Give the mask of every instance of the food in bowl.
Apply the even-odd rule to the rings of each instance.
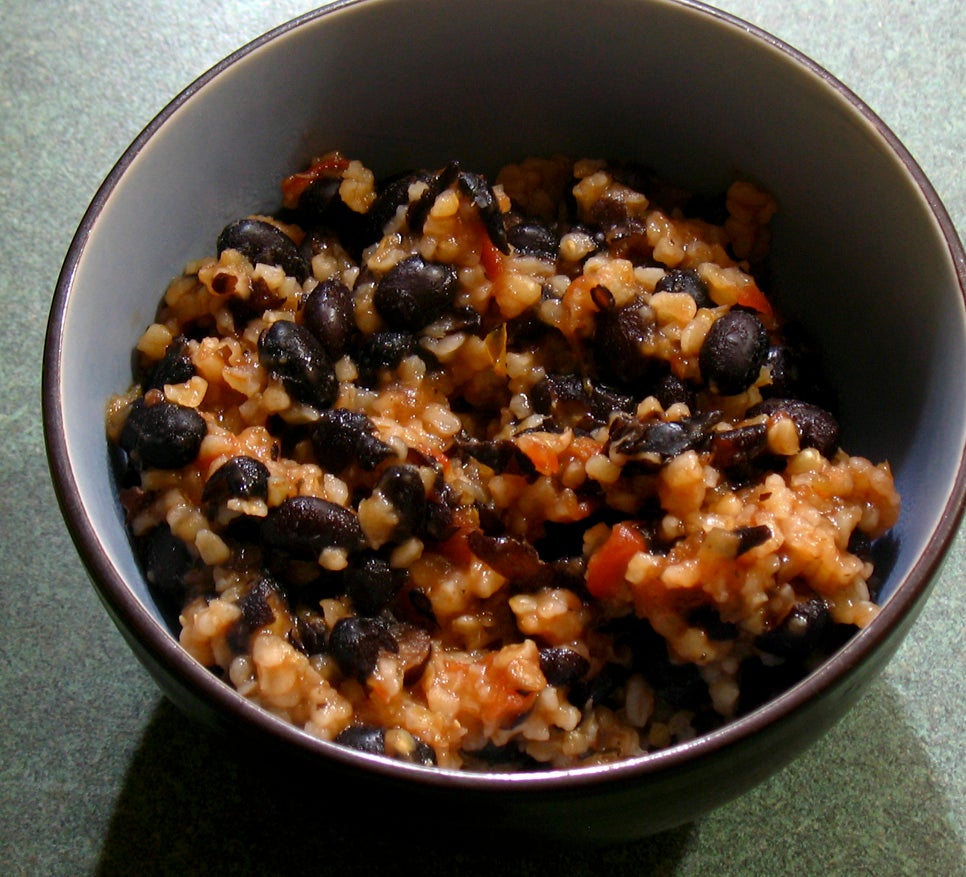
[[[454,162],[381,181],[359,160],[331,151],[282,181],[278,213],[240,217],[220,231],[215,253],[192,263],[172,282],[137,345],[135,383],[108,403],[107,428],[128,526],[148,582],[177,618],[183,647],[248,698],[318,737],[420,764],[475,770],[567,768],[625,759],[690,739],[754,708],[794,683],[878,612],[872,546],[895,525],[901,507],[889,467],[842,450],[833,394],[807,337],[781,317],[765,290],[772,197],[747,181],[736,181],[720,199],[691,195],[628,162],[534,156],[503,168],[493,181]]]

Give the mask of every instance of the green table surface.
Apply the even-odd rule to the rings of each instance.
[[[546,848],[506,853],[481,833],[476,841],[446,853],[433,846],[432,820],[403,847],[379,842],[378,825],[393,818],[374,801],[332,801],[324,788],[305,789],[297,776],[271,777],[255,751],[241,760],[208,731],[182,716],[161,694],[117,633],[90,586],[57,509],[45,459],[39,407],[43,335],[56,276],[74,231],[97,186],[138,131],[185,85],[233,49],[312,6],[299,0],[178,2],[167,0],[1,0],[0,5],[0,304],[6,317],[0,327],[0,469],[5,487],[0,494],[0,873],[13,875],[259,873],[422,874],[966,875],[966,662],[964,565],[966,548],[962,533],[920,619],[896,656],[858,705],[816,745],[765,783],[693,824],[635,843],[596,850]],[[935,186],[961,234],[966,228],[966,9],[960,0],[734,0],[716,5],[774,33],[812,57],[860,95],[903,140]]]

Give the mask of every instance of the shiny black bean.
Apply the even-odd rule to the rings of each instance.
[[[350,350],[358,333],[355,321],[352,293],[344,283],[331,279],[322,282],[314,289],[306,300],[303,309],[303,323],[319,341],[329,357],[335,362]]]
[[[274,622],[277,614],[287,611],[287,601],[279,584],[269,576],[263,576],[254,582],[247,593],[238,600],[237,605],[241,612],[241,616],[228,634],[229,643],[235,652],[242,653],[249,649],[251,635],[259,629]]]
[[[393,454],[391,447],[376,436],[374,424],[364,413],[340,408],[322,411],[311,437],[319,464],[328,471],[339,474],[355,461],[364,471],[370,471]]]
[[[585,676],[591,667],[588,659],[575,650],[562,646],[540,648],[539,653],[540,667],[549,684],[555,686],[561,686],[572,685]]]
[[[749,416],[764,414],[771,416],[784,414],[793,421],[799,434],[799,442],[802,448],[816,448],[823,456],[830,458],[835,452],[839,443],[840,431],[838,422],[829,412],[813,404],[794,399],[783,399],[771,397],[749,410]]]
[[[376,490],[392,504],[396,511],[398,522],[393,532],[393,539],[401,541],[419,532],[423,524],[427,505],[426,489],[418,468],[410,465],[398,465],[387,468],[380,477]]]
[[[365,616],[375,616],[388,607],[405,582],[406,576],[405,571],[391,568],[387,561],[374,555],[367,555],[357,564],[350,567],[344,574],[346,592],[358,614]]]
[[[545,261],[555,262],[558,254],[559,242],[556,233],[547,225],[537,220],[525,219],[507,228],[507,241],[515,250],[522,255],[538,258]]]
[[[258,338],[258,354],[261,365],[280,380],[288,393],[298,401],[317,408],[328,408],[338,396],[339,385],[332,363],[318,340],[307,328],[288,320],[279,320],[264,330]]]
[[[263,499],[267,498],[269,472],[266,466],[257,459],[244,455],[231,458],[223,464],[210,476],[203,489],[202,500],[206,503],[222,503],[231,498],[250,499]]]
[[[335,743],[363,752],[376,755],[385,755],[385,731],[381,727],[369,725],[353,725],[344,729],[334,739]]]
[[[355,616],[341,618],[334,626],[329,637],[329,650],[341,671],[345,676],[357,679],[362,683],[373,672],[380,653],[383,650],[395,653],[398,649],[398,645],[384,622],[380,619]]]
[[[451,306],[458,290],[458,279],[455,271],[451,266],[427,261],[417,254],[404,259],[391,268],[378,282],[373,299],[373,303],[378,313],[392,328],[416,332],[442,316]]]
[[[715,303],[711,297],[707,286],[694,269],[671,269],[658,282],[655,287],[655,292],[685,293],[691,296],[699,308],[715,308]]]
[[[201,415],[194,409],[164,400],[148,405],[142,397],[134,403],[121,433],[120,444],[134,463],[142,468],[153,468],[169,470],[178,469],[195,460],[208,428]]]
[[[736,395],[742,393],[755,383],[766,360],[769,342],[768,333],[761,321],[755,314],[740,310],[732,310],[717,319],[709,331],[699,352],[699,366],[703,380],[713,392],[723,395]]]
[[[187,341],[183,336],[179,336],[170,343],[161,360],[156,363],[144,385],[144,390],[155,389],[163,390],[164,385],[184,383],[192,378],[196,372],[187,347]]]
[[[254,264],[261,263],[272,265],[280,268],[287,274],[302,282],[308,277],[311,271],[310,264],[291,238],[276,226],[266,221],[252,218],[244,218],[231,223],[223,229],[218,238],[217,249],[219,256],[225,249],[233,249],[238,251]]]
[[[317,558],[325,548],[331,547],[343,549],[351,552],[362,548],[364,541],[362,530],[355,513],[348,509],[317,497],[299,496],[287,500],[271,510],[262,521],[261,532],[263,540],[269,547],[283,551],[298,557]]]
[[[757,648],[765,652],[793,661],[803,660],[822,646],[825,637],[831,626],[831,616],[827,603],[822,599],[817,597],[796,604],[779,626],[756,637],[754,642]]]

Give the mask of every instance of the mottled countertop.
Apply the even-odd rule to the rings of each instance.
[[[487,845],[448,853],[434,851],[430,833],[402,849],[382,846],[371,830],[388,815],[373,801],[331,801],[325,788],[304,789],[296,776],[265,784],[257,752],[241,758],[167,702],[123,642],[91,589],[57,509],[45,462],[40,411],[40,379],[44,327],[57,274],[75,228],[98,185],[135,135],[173,95],[220,58],[266,30],[312,7],[299,0],[190,2],[167,0],[5,0],[0,6],[0,300],[5,317],[0,329],[0,461],[4,485],[0,502],[0,872],[17,875],[152,873],[379,873],[387,868],[424,874],[937,875],[966,875],[966,584],[966,542],[961,535],[929,602],[898,654],[859,704],[815,746],[764,784],[694,824],[640,842],[595,851],[540,849],[508,855]],[[937,189],[961,234],[966,230],[966,15],[961,0],[723,0],[715,5],[765,28],[814,58],[859,94],[904,141]]]

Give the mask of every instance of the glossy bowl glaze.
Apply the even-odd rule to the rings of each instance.
[[[948,215],[913,159],[881,121],[849,90],[798,52],[754,27],[697,3],[668,0],[611,0],[566,4],[548,0],[362,0],[335,4],[280,27],[228,57],[175,98],[132,144],[96,194],[67,255],[51,310],[44,364],[44,420],[50,466],[66,521],[101,599],[129,643],[168,695],[188,712],[278,756],[353,784],[370,783],[408,812],[432,811],[457,826],[469,819],[529,838],[583,838],[602,841],[639,836],[680,824],[741,793],[786,763],[836,721],[881,669],[913,623],[959,524],[966,492],[963,462],[966,443],[966,258]],[[641,160],[665,177],[697,191],[719,191],[737,175],[753,178],[776,196],[771,292],[781,308],[817,335],[840,394],[845,447],[866,457],[891,461],[904,504],[880,616],[817,671],[780,697],[726,727],[686,744],[620,764],[571,771],[485,775],[421,768],[350,751],[313,738],[254,706],[186,655],[162,617],[131,552],[109,465],[103,418],[106,399],[130,383],[131,350],[169,281],[188,260],[211,252],[218,229],[241,214],[277,209],[277,181],[329,147],[360,158],[379,174],[458,159],[483,172],[526,155],[551,153]]]

